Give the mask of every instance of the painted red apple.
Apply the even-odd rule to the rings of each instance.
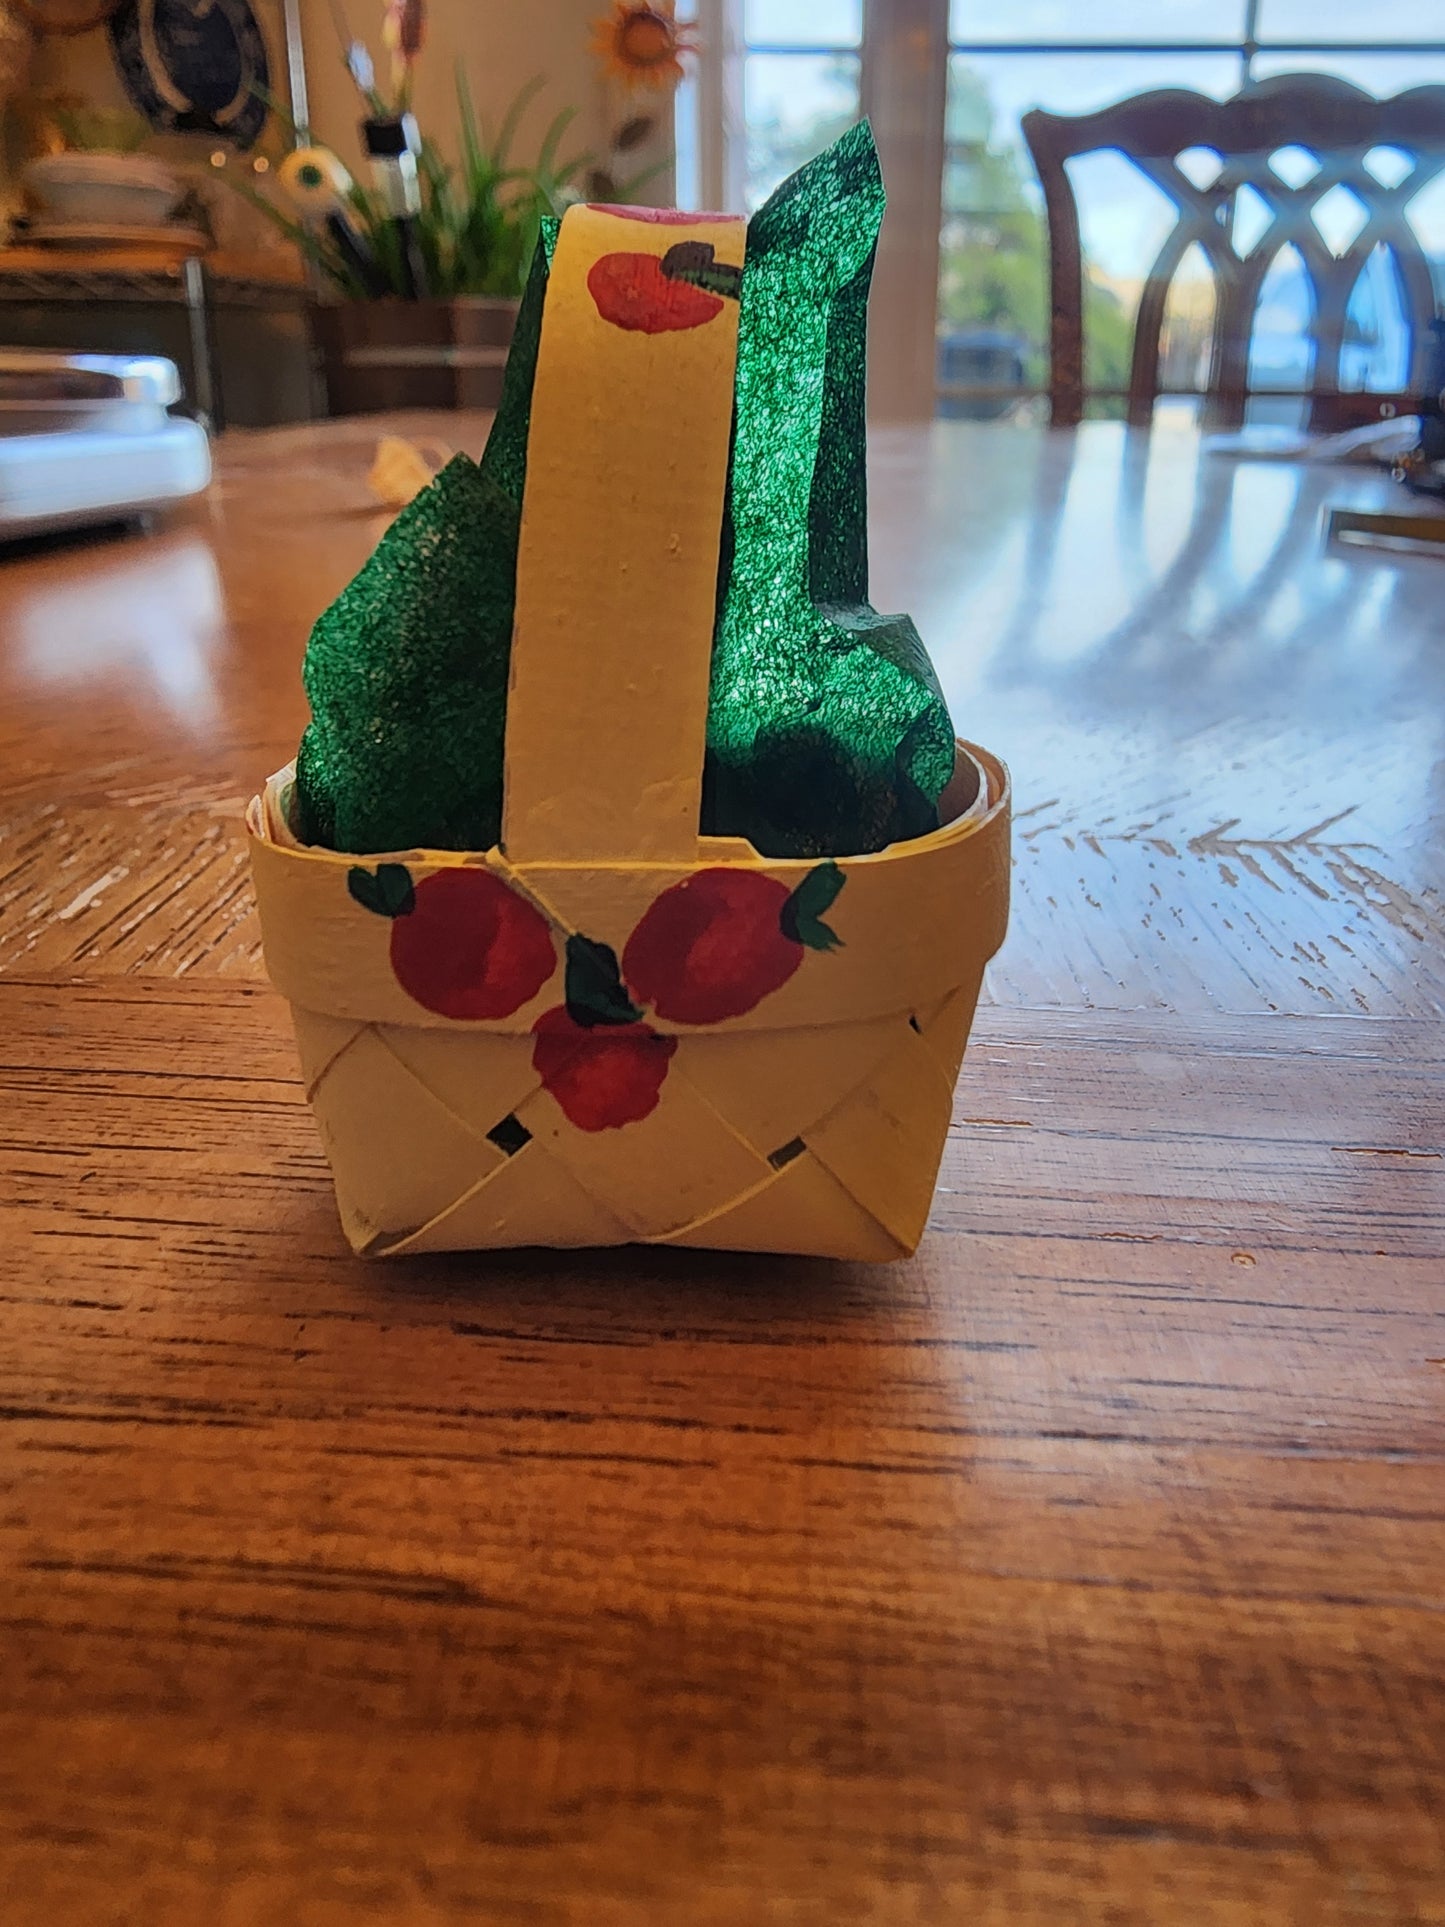
[[[615,252],[601,256],[590,268],[586,283],[601,317],[621,329],[651,334],[690,329],[707,323],[723,310],[723,297],[686,279],[665,273],[661,258],[647,253]]]
[[[561,1006],[543,1013],[534,1026],[533,1067],[570,1122],[579,1129],[594,1132],[638,1122],[655,1110],[678,1040],[656,1034],[644,1023],[581,1025]]]
[[[623,977],[633,995],[667,1021],[709,1025],[742,1015],[789,980],[800,964],[807,948],[832,949],[839,939],[820,917],[844,885],[843,872],[831,862],[817,866],[792,893],[781,881],[755,871],[720,868],[699,871],[660,894],[640,920],[623,951]]]
[[[493,872],[478,868],[443,869],[414,885],[405,865],[384,864],[374,873],[355,867],[348,878],[351,895],[368,909],[391,918],[390,961],[400,986],[422,1007],[446,1017],[479,1021],[506,1018],[534,998],[556,969],[557,957],[551,927],[544,916]]]

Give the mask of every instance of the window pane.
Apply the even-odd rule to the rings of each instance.
[[[1035,105],[1076,114],[1158,86],[1184,86],[1221,98],[1237,90],[1240,64],[1233,56],[965,55],[950,58],[939,312],[939,372],[946,412],[1007,413],[1016,405],[1009,391],[1038,392],[1047,381],[1047,231],[1038,186],[1019,128],[1020,114]],[[1123,389],[1127,384],[1134,318],[1142,282],[1174,220],[1172,204],[1121,155],[1108,150],[1071,164],[1088,276],[1085,309],[1086,378],[1092,386]],[[1179,293],[1188,313],[1208,307],[1208,289],[1192,287]],[[965,389],[996,391],[968,399]]]
[[[1445,0],[1372,0],[1368,8],[1356,0],[1261,0],[1257,33],[1261,43],[1272,40],[1323,41],[1445,41]]]
[[[1437,176],[1435,180],[1412,198],[1408,205],[1408,216],[1411,227],[1424,248],[1430,260],[1434,277],[1437,306],[1445,309],[1445,176]]]
[[[1009,129],[1015,141],[1020,115],[1034,106],[1069,115],[1089,112],[1148,91],[1164,88],[1186,88],[1221,99],[1240,89],[1241,62],[1234,54],[1112,54],[1085,52],[1054,55],[990,54],[955,56],[951,67],[967,66],[983,78],[1000,126]]]
[[[700,105],[695,58],[684,62],[684,77],[674,93],[673,129],[674,133],[674,202],[680,209],[697,209],[701,202],[700,127]],[[679,24],[696,24],[697,10],[696,0],[678,0],[675,11]]]
[[[1204,392],[1208,384],[1218,292],[1213,272],[1201,247],[1196,242],[1188,249],[1170,285],[1161,332],[1159,379],[1162,393],[1191,394]]]
[[[1257,79],[1288,72],[1324,72],[1338,75],[1376,96],[1385,97],[1422,85],[1445,83],[1445,55],[1400,54],[1260,53],[1253,62],[1253,75]]]
[[[749,54],[744,63],[744,103],[747,132],[747,201],[750,212],[790,173],[820,151],[858,119],[859,65],[857,56],[846,54]]]
[[[862,0],[746,0],[744,15],[745,39],[748,45],[857,46],[861,39]]]
[[[1297,250],[1290,244],[1277,253],[1262,283],[1254,316],[1249,348],[1249,387],[1303,391],[1308,387],[1313,363],[1314,301],[1310,279]]]
[[[1138,42],[1177,41],[1213,42],[1243,40],[1245,20],[1245,0],[1086,0],[1013,0],[1001,5],[995,0],[950,0],[950,39],[956,43],[1011,42],[1071,43],[1105,40]]]
[[[1409,335],[1407,315],[1395,260],[1382,246],[1374,248],[1349,299],[1341,357],[1340,387],[1347,391],[1398,392],[1404,390],[1409,379]]]
[[[674,162],[675,204],[684,210],[699,207],[702,193],[699,142],[699,111],[698,88],[695,74],[687,73],[674,94]]]

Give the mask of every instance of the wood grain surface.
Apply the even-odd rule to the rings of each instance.
[[[1439,1920],[1445,1671],[1441,1272],[1445,1125],[1437,1036],[1425,1026],[1351,1021],[1175,1026],[1154,1018],[986,1017],[966,1071],[931,1235],[914,1265],[891,1269],[635,1252],[558,1260],[541,1253],[370,1269],[344,1254],[276,998],[244,985],[11,981],[1,988],[13,1230],[0,1356],[11,1394],[0,1775],[16,1919],[637,1921],[1298,1918]]]
[[[1348,562],[1297,547],[1295,612],[1342,593],[1328,572],[1364,568],[1366,619],[1291,641],[1265,584],[1250,647],[1208,637],[1204,592],[1150,646],[1102,572],[1065,597],[1075,545],[1192,524],[1194,445],[1159,432],[1142,481],[1116,436],[882,438],[879,577],[907,575],[961,721],[1011,757],[1021,797],[1020,912],[966,1060],[930,1231],[913,1262],[883,1269],[654,1250],[437,1258],[377,1268],[346,1254],[280,1002],[260,978],[232,812],[251,781],[289,755],[302,712],[294,665],[306,624],[375,534],[358,476],[373,429],[341,424],[236,441],[205,515],[144,541],[36,553],[0,572],[0,874],[0,1810],[0,1921],[7,1927],[337,1927],[357,1921],[664,1927],[1440,1923],[1445,1917],[1445,1049],[1438,988],[1440,666],[1428,564]],[[978,468],[988,450],[1017,520],[991,528]],[[1350,894],[1334,844],[1359,844],[1374,881]]]

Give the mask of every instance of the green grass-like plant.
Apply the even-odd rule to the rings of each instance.
[[[466,295],[511,298],[520,296],[544,216],[560,216],[568,204],[581,198],[596,168],[595,157],[584,151],[562,158],[562,147],[577,110],[564,107],[547,125],[532,165],[516,165],[511,158],[525,113],[545,84],[540,75],[525,83],[511,102],[494,137],[489,135],[478,116],[460,63],[456,75],[460,160],[451,163],[432,139],[424,136],[417,160],[422,204],[413,229],[425,271],[425,296],[443,299]],[[347,298],[366,299],[368,293],[323,228],[309,228],[250,183],[231,176],[232,185],[282,231],[337,291]],[[370,248],[386,281],[386,293],[402,295],[406,286],[399,236],[381,195],[371,187],[354,181],[347,196],[349,218]],[[625,183],[609,183],[616,199],[636,190],[648,176],[640,175]],[[378,95],[370,104],[379,115],[391,111]],[[271,103],[282,120],[285,110]]]

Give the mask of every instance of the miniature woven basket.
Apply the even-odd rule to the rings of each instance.
[[[617,249],[658,254],[695,231],[580,207],[566,216],[552,266],[534,394],[518,575],[501,846],[480,854],[428,850],[359,856],[299,845],[290,828],[285,770],[247,812],[268,973],[291,1005],[306,1087],[332,1167],[342,1225],[354,1250],[375,1256],[474,1248],[652,1243],[885,1261],[910,1254],[924,1230],[984,966],[1005,935],[1010,861],[1007,772],[988,753],[962,743],[938,831],[877,853],[822,863],[762,858],[747,841],[698,834],[736,321],[650,333],[606,325],[586,291],[588,266]],[[742,260],[743,228],[713,219],[695,230],[724,259]]]

